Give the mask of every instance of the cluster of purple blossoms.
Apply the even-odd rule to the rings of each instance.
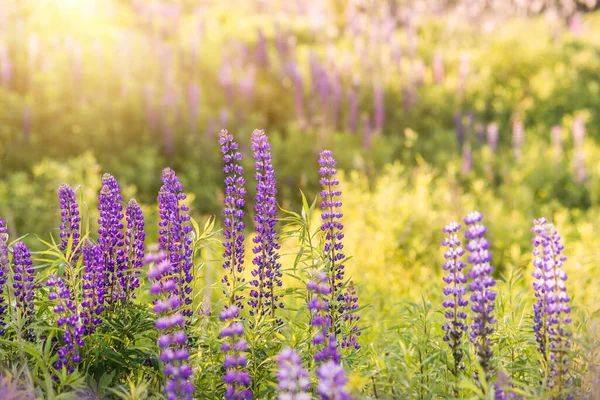
[[[350,281],[342,295],[342,305],[340,309],[346,328],[342,333],[342,339],[341,348],[353,348],[357,350],[361,348],[357,339],[361,334],[358,324],[360,317],[356,312],[358,308],[358,298],[353,281]]]
[[[9,267],[8,250],[8,230],[5,221],[0,217],[0,337],[5,335],[5,322],[4,320],[7,308],[7,305],[4,304],[5,300],[5,296],[4,292],[6,283],[8,278]]]
[[[76,262],[79,256],[78,248],[80,237],[80,221],[81,221],[79,209],[73,189],[65,183],[62,183],[58,189],[58,193],[60,205],[61,215],[60,235],[61,241],[59,247],[61,251],[66,251],[70,239],[72,242],[71,249],[72,255],[72,261]]]
[[[325,343],[331,323],[331,317],[329,313],[329,303],[327,298],[331,293],[331,287],[329,286],[327,274],[324,272],[320,271],[315,273],[315,277],[307,282],[307,289],[309,293],[308,308],[311,313],[311,325],[317,329],[317,332],[312,341],[314,345],[321,346]]]
[[[550,256],[549,251],[549,240],[546,234],[545,227],[547,222],[545,218],[541,218],[534,221],[532,232],[536,236],[532,239],[533,245],[533,249],[532,253],[534,270],[532,274],[534,279],[533,283],[534,293],[536,300],[533,306],[534,312],[534,330],[539,350],[543,358],[547,361],[547,347],[548,343],[547,330],[547,323],[545,301],[546,303],[545,265],[549,260]]]
[[[254,175],[257,182],[257,190],[254,207],[256,214],[254,218],[256,235],[253,240],[255,244],[253,251],[255,255],[253,262],[256,268],[252,272],[253,279],[250,283],[255,289],[251,290],[249,304],[252,308],[250,314],[256,313],[261,316],[268,315],[275,317],[277,308],[283,308],[283,304],[280,300],[276,291],[282,284],[278,251],[280,247],[275,226],[277,222],[277,209],[275,172],[271,162],[271,146],[263,130],[255,130],[252,135],[252,149],[254,153],[254,167],[256,171]]]
[[[143,266],[145,233],[144,230],[144,219],[142,211],[139,205],[135,199],[131,199],[128,204],[126,211],[127,230],[125,236],[125,244],[127,251],[128,268],[123,278],[122,285],[124,289],[124,295],[126,301],[130,300],[130,295],[133,299],[133,290],[139,287],[139,279],[140,271]]]
[[[471,280],[469,287],[471,293],[471,308],[473,312],[473,321],[471,326],[470,339],[473,344],[480,363],[486,373],[490,372],[489,362],[492,356],[490,337],[493,331],[493,324],[497,321],[492,314],[496,295],[491,289],[495,284],[495,280],[491,275],[494,269],[491,263],[491,254],[489,250],[490,244],[485,238],[488,229],[481,223],[483,215],[476,211],[467,215],[463,221],[468,227],[465,234],[465,238],[470,241],[465,245],[469,253],[467,260],[471,265],[468,276]]]
[[[325,233],[324,253],[327,260],[327,271],[329,283],[332,292],[331,297],[332,303],[329,310],[332,324],[332,330],[336,335],[342,332],[343,324],[347,321],[348,311],[344,301],[343,285],[344,273],[343,261],[345,257],[343,253],[343,226],[341,222],[342,214],[340,210],[342,203],[340,199],[342,192],[338,187],[339,181],[336,176],[336,162],[330,150],[325,150],[320,153],[319,166],[320,183],[323,188],[320,194],[322,198],[321,207],[323,209],[321,230]],[[345,343],[355,343],[357,330],[349,329],[344,339]],[[352,302],[357,305],[357,299]]]
[[[191,284],[193,280],[192,269],[192,251],[191,247],[192,241],[191,235],[192,227],[189,222],[191,218],[188,214],[189,208],[183,202],[186,198],[183,187],[174,171],[169,168],[164,168],[162,176],[163,185],[160,190],[158,197],[160,218],[159,225],[159,248],[166,253],[171,265],[171,272],[177,281],[177,293],[185,306],[183,313],[187,318],[192,315],[191,307],[192,300],[191,295],[192,289]]]
[[[221,282],[226,286],[224,293],[228,298],[231,305],[235,304],[239,309],[243,308],[242,301],[243,297],[235,290],[245,282],[242,276],[244,265],[244,236],[243,231],[245,227],[243,222],[246,190],[243,175],[244,171],[241,165],[242,155],[238,150],[238,144],[226,130],[222,130],[219,134],[219,143],[223,157],[225,178],[225,194],[223,216],[224,214],[224,258],[223,267],[226,272]]]
[[[98,207],[100,214],[98,235],[98,244],[100,255],[100,260],[103,265],[104,279],[107,299],[112,305],[118,300],[124,299],[124,293],[121,284],[124,274],[124,270],[127,266],[126,255],[123,249],[124,243],[124,236],[122,232],[123,227],[122,198],[120,186],[114,177],[109,174],[104,174],[102,181],[102,188],[98,200]]]
[[[23,333],[23,337],[29,339],[33,339],[33,332],[26,328],[33,322],[34,310],[34,291],[35,287],[34,278],[34,271],[29,248],[23,242],[19,241],[13,245],[13,258],[14,269],[13,282],[14,293],[18,314],[22,321]]]
[[[467,315],[463,309],[469,304],[464,297],[467,292],[465,285],[467,280],[462,271],[466,266],[462,259],[464,251],[457,233],[460,229],[461,225],[455,222],[450,222],[442,231],[448,235],[441,244],[448,248],[444,255],[445,261],[443,268],[447,273],[442,280],[448,285],[444,289],[444,294],[446,297],[442,304],[445,309],[445,316],[447,320],[443,327],[445,333],[444,340],[449,343],[455,362],[454,374],[458,374],[463,356],[462,341],[463,334],[469,329],[466,323]]]
[[[83,300],[81,304],[82,309],[80,313],[86,335],[94,332],[96,326],[102,322],[101,315],[104,310],[105,293],[103,265],[100,261],[100,251],[98,246],[93,245],[89,239],[85,238],[82,244],[82,252],[84,272],[82,282],[82,294]]]
[[[309,392],[310,386],[310,376],[306,370],[302,365],[302,361],[298,354],[291,348],[285,348],[277,355],[278,368],[277,372],[278,384],[277,388],[278,390],[277,400],[311,400],[311,396]]]
[[[48,299],[57,303],[53,309],[54,313],[58,316],[56,325],[60,328],[64,326],[65,331],[62,336],[63,342],[63,346],[58,349],[58,359],[53,367],[58,371],[65,367],[67,374],[71,374],[74,370],[77,363],[81,361],[81,356],[78,349],[84,345],[83,337],[85,329],[81,323],[77,311],[77,307],[75,303],[71,298],[71,294],[65,284],[64,280],[52,274],[46,282],[46,286],[50,288]]]
[[[550,362],[549,387],[554,388],[560,393],[562,389],[570,384],[568,374],[570,362],[568,352],[571,346],[570,338],[573,334],[566,329],[571,322],[570,311],[571,313],[570,298],[566,291],[566,285],[567,275],[563,268],[563,264],[566,258],[562,253],[564,249],[561,237],[555,227],[543,218],[535,221],[533,231],[536,235],[534,239],[534,265],[536,269],[534,273],[534,287],[538,301],[534,304],[534,327],[540,351],[545,358],[549,352]]]
[[[235,305],[231,305],[223,309],[219,316],[220,321],[226,324],[224,328],[220,331],[220,338],[224,340],[221,349],[225,355],[223,365],[225,372],[223,379],[227,386],[225,394],[225,399],[241,400],[252,399],[253,395],[249,387],[251,382],[249,375],[244,369],[247,365],[247,359],[244,353],[247,351],[247,341],[243,338],[244,332],[243,324],[240,320],[239,315],[240,309]]]
[[[158,297],[154,303],[154,312],[159,316],[155,323],[155,328],[161,332],[158,342],[161,352],[159,359],[165,364],[164,371],[167,379],[164,389],[167,400],[192,399],[194,388],[192,380],[193,370],[186,362],[189,357],[187,346],[187,336],[185,330],[185,318],[180,310],[183,303],[178,291],[178,276],[172,271],[172,266],[165,251],[146,256],[145,262],[153,264],[148,271],[148,277],[152,284],[150,288],[150,294]]]
[[[346,390],[345,387],[348,379],[342,366],[333,360],[330,360],[320,365],[317,371],[317,376],[319,380],[317,388],[317,391],[322,400],[349,400],[352,398]]]

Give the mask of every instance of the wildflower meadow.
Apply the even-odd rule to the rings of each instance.
[[[0,399],[128,399],[132,400],[227,399],[328,400],[375,399],[600,399],[600,165],[595,161],[600,155],[600,15],[596,1],[359,1],[122,1],[26,0],[21,3],[0,2],[0,280]]]

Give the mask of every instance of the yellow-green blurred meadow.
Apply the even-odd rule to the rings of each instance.
[[[191,0],[25,0],[0,2],[0,216],[7,229],[0,232],[0,317],[0,392],[12,399],[100,399],[241,398],[274,399],[545,399],[600,399],[600,280],[595,276],[600,265],[600,34],[600,12],[595,1],[485,1]],[[177,247],[189,239],[193,274],[189,323],[185,328],[193,393],[170,396],[167,380],[184,381],[178,374],[166,378],[148,275],[153,265],[134,265],[129,252],[124,274],[139,272],[140,287],[131,290],[132,298],[102,310],[97,330],[85,333],[74,370],[55,366],[70,327],[59,323],[46,281],[55,274],[66,282],[80,319],[90,266],[75,243],[60,249],[62,217],[57,190],[63,182],[73,188],[81,220],[75,231],[94,246],[102,246],[102,198],[106,172],[120,183],[122,212],[135,197],[144,216],[146,255],[166,241]],[[457,341],[463,358],[455,363],[456,353],[444,339],[444,227],[476,210],[484,215],[496,293],[493,330],[488,336],[492,356],[484,366],[466,331]],[[344,276],[340,291],[357,290],[358,310],[348,311],[342,298],[325,293],[331,315],[339,312],[329,333],[338,339],[341,373],[328,388],[317,352],[315,316],[308,287],[318,271],[333,273],[322,216],[319,153],[328,148],[337,161],[343,230]],[[571,306],[568,344],[548,352],[566,359],[561,366],[538,350],[535,325],[533,220],[544,216],[562,236],[566,292]],[[257,318],[249,304],[261,235],[254,230],[261,212],[251,138],[254,129],[265,129],[277,184],[276,232],[282,285],[275,289],[283,304],[275,318]],[[245,241],[244,282],[225,286],[229,221],[222,209],[232,196],[224,183],[222,128],[239,144],[247,193],[242,207]],[[187,197],[176,200],[189,230],[178,240],[164,239],[161,170],[173,168]],[[231,308],[237,295],[245,305],[239,316],[249,348],[243,366],[225,367],[222,311]],[[34,324],[20,313],[18,241],[29,246],[35,272]],[[285,387],[279,353],[293,347],[308,373],[305,398]],[[248,386],[223,379],[229,369],[248,374]],[[356,325],[360,348],[339,346]],[[121,215],[119,232],[128,238],[129,215]],[[477,312],[465,306],[469,327]]]

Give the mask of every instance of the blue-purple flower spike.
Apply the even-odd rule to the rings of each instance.
[[[126,210],[127,230],[125,236],[125,243],[127,250],[128,267],[122,281],[126,301],[135,298],[134,292],[139,286],[139,277],[141,269],[143,266],[145,233],[144,228],[144,217],[141,208],[135,199],[131,199],[128,204]]]
[[[223,379],[226,385],[225,399],[241,400],[252,399],[253,395],[249,387],[251,382],[249,375],[245,370],[247,363],[247,359],[244,353],[247,351],[247,341],[243,338],[244,332],[244,327],[239,315],[240,309],[235,305],[227,306],[221,311],[219,317],[220,321],[225,324],[224,328],[220,331],[220,338],[224,340],[221,349],[225,356],[223,365],[225,372]]]
[[[34,278],[35,273],[33,267],[29,248],[23,242],[19,241],[13,245],[13,263],[14,267],[13,286],[18,314],[22,322],[23,332],[23,337],[29,339],[33,339],[33,332],[27,327],[33,323],[34,309],[34,291],[35,287]]]
[[[179,292],[179,273],[173,271],[172,265],[165,251],[147,256],[145,262],[152,265],[148,272],[148,277],[152,284],[150,288],[150,294],[157,297],[154,303],[154,311],[158,317],[155,323],[155,327],[161,334],[158,340],[158,344],[161,350],[159,358],[164,365],[164,373],[167,379],[164,388],[166,399],[171,400],[191,400],[194,389],[192,378],[193,370],[186,362],[189,357],[187,339],[187,335],[185,331],[185,317],[181,311],[182,301]]]
[[[63,344],[57,351],[59,359],[54,363],[54,368],[58,371],[65,367],[68,375],[75,371],[75,365],[81,361],[81,357],[79,350],[84,344],[83,337],[85,328],[81,323],[79,316],[77,314],[77,307],[68,288],[63,280],[55,275],[51,275],[45,285],[50,288],[48,299],[55,303],[53,310],[57,317],[57,326],[65,330],[62,336]]]
[[[192,313],[191,307],[192,301],[191,295],[192,291],[191,283],[193,279],[192,270],[192,251],[191,246],[192,240],[190,234],[192,230],[190,223],[189,208],[183,202],[186,198],[183,187],[174,171],[169,168],[164,168],[162,176],[163,185],[160,190],[158,196],[160,220],[159,225],[159,248],[166,253],[171,265],[171,273],[177,278],[177,293],[181,298],[184,305],[183,315],[190,317]]]
[[[332,360],[330,360],[320,365],[317,371],[317,376],[319,380],[317,388],[317,391],[322,400],[350,400],[352,398],[346,390],[345,386],[348,379],[342,366],[338,363]]]
[[[245,214],[244,210],[246,190],[243,175],[244,171],[241,165],[242,155],[238,150],[238,144],[226,130],[222,130],[219,135],[219,143],[223,157],[225,178],[225,194],[223,216],[224,214],[224,240],[223,266],[225,273],[222,282],[225,286],[224,294],[228,297],[228,303],[231,307],[234,303],[239,309],[243,308],[242,301],[243,297],[235,290],[245,282],[242,276],[244,268],[244,236],[243,231],[245,227],[243,220]]]
[[[7,310],[7,306],[5,303],[6,293],[5,293],[9,270],[8,233],[7,225],[4,220],[0,217],[0,337],[4,336],[6,323],[5,322],[5,315]]]
[[[532,253],[534,270],[532,274],[534,279],[533,283],[534,293],[536,300],[533,306],[534,312],[534,330],[540,353],[545,361],[547,361],[548,353],[548,332],[546,308],[546,264],[551,261],[550,246],[550,241],[545,230],[545,226],[547,222],[545,218],[541,218],[534,221],[532,232],[536,236],[532,239],[533,245],[533,249]]]
[[[571,384],[571,380],[569,376],[571,361],[569,356],[572,333],[568,330],[568,326],[571,322],[570,311],[571,313],[570,298],[566,291],[567,274],[562,267],[567,258],[561,253],[564,249],[561,237],[553,224],[545,223],[542,226],[542,242],[544,258],[544,290],[546,327],[548,336],[549,366],[549,387],[554,389],[559,396],[565,388]]]
[[[472,280],[469,287],[471,293],[471,308],[473,312],[473,321],[471,327],[470,338],[482,367],[487,374],[491,374],[491,368],[489,364],[492,354],[490,339],[496,319],[492,314],[496,295],[491,289],[495,284],[495,280],[491,275],[494,269],[491,263],[491,254],[489,250],[490,244],[485,238],[488,229],[481,223],[483,215],[476,210],[465,217],[464,222],[468,227],[464,236],[468,241],[466,247],[469,252],[468,261],[471,267],[467,276]]]
[[[342,304],[340,308],[344,323],[344,326],[342,330],[342,338],[341,347],[358,350],[360,346],[358,342],[358,338],[361,334],[358,324],[360,317],[356,311],[359,307],[358,302],[358,297],[355,286],[353,281],[350,281],[341,296],[341,300]]]
[[[81,303],[82,309],[80,314],[86,335],[94,332],[97,325],[102,322],[101,315],[105,308],[104,305],[106,291],[104,284],[104,276],[103,265],[101,262],[101,256],[99,247],[94,245],[88,238],[84,238],[82,245],[82,249],[83,265],[84,269],[82,291],[83,300]]]
[[[342,214],[340,210],[342,204],[340,197],[342,193],[339,187],[339,181],[336,176],[337,172],[336,167],[336,162],[330,150],[325,150],[320,153],[319,166],[320,183],[323,188],[320,194],[322,199],[320,204],[323,211],[321,216],[323,221],[320,229],[325,233],[324,251],[327,262],[327,272],[329,284],[332,290],[331,299],[334,303],[329,310],[332,323],[331,329],[334,334],[339,334],[342,330],[343,319],[342,314],[344,310],[342,287],[343,289],[344,269],[343,261],[345,257],[342,251],[344,247],[342,241],[344,235],[342,231],[343,227],[341,222]]]
[[[277,400],[311,400],[312,398],[309,392],[310,388],[310,376],[306,370],[302,365],[302,361],[298,354],[291,348],[285,348],[277,356],[278,367],[277,374],[278,384],[277,388],[278,392]]]
[[[98,207],[100,214],[98,235],[98,243],[100,254],[100,258],[103,268],[107,302],[112,305],[118,300],[124,299],[124,293],[121,284],[124,273],[123,272],[127,264],[126,255],[123,249],[124,243],[123,225],[122,220],[124,216],[122,212],[122,198],[120,186],[114,177],[109,174],[104,174],[102,181],[102,188],[98,200]]]
[[[60,205],[61,215],[60,235],[61,241],[59,247],[61,251],[66,251],[70,239],[72,241],[71,250],[72,254],[71,261],[76,262],[79,256],[80,251],[78,248],[80,237],[80,220],[79,208],[74,191],[70,186],[63,182],[58,189],[58,193]]]
[[[453,373],[458,376],[459,370],[464,368],[461,363],[463,358],[462,339],[463,335],[468,329],[466,322],[467,315],[463,309],[469,304],[464,297],[467,292],[465,285],[467,280],[462,271],[466,266],[462,259],[464,252],[458,234],[462,225],[455,222],[450,222],[442,231],[448,235],[441,244],[448,248],[444,255],[445,261],[443,268],[447,273],[443,279],[447,285],[444,290],[445,299],[442,304],[446,310],[444,314],[447,321],[443,327],[445,333],[444,339],[450,346],[455,362]]]
[[[255,288],[250,291],[250,299],[249,304],[252,308],[249,313],[253,316],[255,312],[260,316],[268,315],[275,318],[277,308],[282,308],[283,304],[279,299],[278,291],[282,285],[279,259],[280,255],[278,251],[280,247],[275,226],[278,220],[277,215],[276,185],[275,174],[271,161],[271,146],[263,130],[255,130],[252,135],[252,147],[254,158],[255,178],[257,182],[257,190],[254,207],[256,214],[254,218],[256,235],[253,240],[255,244],[253,251],[255,255],[253,262],[255,268],[252,272],[253,279],[250,283]]]

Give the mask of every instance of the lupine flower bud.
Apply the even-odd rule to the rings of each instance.
[[[176,284],[175,292],[185,306],[181,313],[188,318],[192,315],[191,305],[192,301],[191,296],[192,290],[191,283],[193,279],[192,270],[192,251],[191,247],[192,239],[190,235],[192,228],[188,214],[189,208],[183,202],[186,198],[183,187],[174,171],[169,168],[164,168],[162,175],[163,185],[160,190],[158,196],[160,220],[159,225],[159,248],[167,254],[167,258],[171,265],[171,273]]]
[[[77,307],[68,288],[63,280],[55,275],[51,275],[45,285],[50,288],[48,299],[55,303],[53,310],[57,316],[57,326],[65,330],[62,336],[63,344],[57,352],[59,357],[53,367],[58,371],[65,367],[67,374],[71,374],[74,370],[76,364],[82,359],[78,349],[84,345],[83,337],[85,329],[81,322],[77,312]]]
[[[495,285],[495,280],[491,275],[494,269],[491,263],[491,254],[489,250],[490,244],[485,238],[488,229],[480,223],[484,216],[476,210],[465,217],[464,222],[468,227],[464,237],[468,240],[466,247],[469,252],[468,261],[471,266],[468,276],[472,280],[469,287],[471,293],[471,308],[473,312],[473,322],[471,326],[470,339],[473,344],[480,363],[485,372],[489,374],[491,370],[489,363],[492,353],[490,339],[496,319],[492,315],[496,293],[490,289]]]
[[[3,337],[5,333],[5,316],[7,309],[7,305],[5,305],[5,292],[9,269],[8,234],[6,223],[1,217],[0,220],[0,337]]]
[[[278,251],[280,247],[275,226],[277,222],[277,203],[276,196],[277,192],[275,174],[271,161],[270,145],[267,137],[262,130],[254,130],[252,137],[252,146],[255,162],[255,177],[257,181],[257,192],[255,198],[255,230],[257,235],[253,240],[255,244],[253,251],[255,255],[253,262],[255,268],[252,272],[253,279],[250,283],[255,289],[251,289],[249,305],[254,309],[249,312],[252,316],[256,311],[261,317],[268,314],[275,318],[276,309],[284,306],[280,300],[278,292],[282,285]]]
[[[34,278],[35,272],[33,268],[29,248],[23,242],[19,241],[13,245],[13,263],[14,267],[13,284],[14,294],[16,301],[16,306],[19,317],[22,321],[23,333],[23,337],[27,339],[33,339],[33,332],[27,327],[33,323],[34,309],[34,288],[35,290]]]
[[[444,299],[443,306],[446,310],[444,314],[447,321],[443,327],[444,333],[444,341],[448,342],[454,358],[455,363],[454,374],[458,375],[459,370],[465,368],[461,364],[464,353],[462,347],[462,340],[463,334],[469,329],[466,323],[467,315],[463,309],[468,305],[468,301],[464,297],[467,292],[465,285],[467,280],[462,271],[466,266],[462,259],[464,252],[458,235],[461,225],[455,222],[450,222],[442,231],[448,235],[441,244],[448,248],[444,255],[445,261],[443,268],[447,273],[443,279],[447,285],[444,289],[445,301]]]
[[[309,392],[310,388],[310,377],[307,371],[303,368],[301,359],[293,349],[287,348],[281,351],[277,357],[278,367],[277,375],[278,381],[278,400],[312,400]]]
[[[61,242],[59,246],[61,251],[66,251],[69,239],[72,239],[71,252],[73,253],[71,260],[74,264],[79,256],[80,250],[76,250],[78,246],[80,238],[80,234],[79,229],[81,220],[75,194],[72,188],[64,182],[58,187],[58,192],[61,214],[60,236]]]
[[[187,336],[185,330],[185,318],[179,309],[182,303],[180,296],[180,287],[176,284],[181,277],[178,271],[174,270],[166,252],[162,251],[160,253],[147,256],[145,260],[148,263],[153,263],[148,272],[148,277],[158,289],[150,293],[157,296],[153,307],[158,316],[154,327],[162,332],[158,340],[158,344],[161,349],[160,361],[164,363],[164,372],[167,378],[164,389],[166,398],[170,400],[191,400],[194,389],[192,378],[194,372],[185,362],[189,357],[187,346]]]

